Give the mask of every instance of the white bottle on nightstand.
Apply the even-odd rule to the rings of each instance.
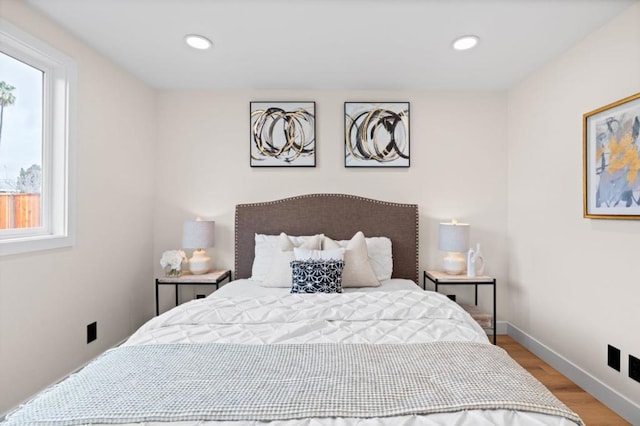
[[[483,275],[485,267],[485,259],[480,249],[480,243],[478,243],[477,246],[475,255],[476,259],[475,261],[476,267],[475,271],[477,275]]]
[[[467,276],[470,277],[475,277],[476,267],[476,257],[475,252],[473,248],[470,248],[467,255]]]
[[[467,256],[467,277],[474,277],[477,275],[483,275],[485,263],[484,258],[480,250],[480,244],[478,243],[475,250],[473,248],[469,249]]]

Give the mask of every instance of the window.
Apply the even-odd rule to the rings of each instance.
[[[67,246],[74,244],[74,222],[75,218],[74,185],[73,115],[72,111],[75,86],[75,65],[73,61],[51,47],[14,27],[6,21],[0,20],[0,255],[18,253]]]
[[[42,227],[41,200],[42,196],[43,112],[43,86],[44,72],[12,57],[0,51],[0,124],[0,230],[34,230]],[[5,120],[7,125],[3,127]]]

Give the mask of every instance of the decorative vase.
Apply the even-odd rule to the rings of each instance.
[[[478,243],[475,250],[473,248],[469,249],[467,256],[467,276],[471,277],[475,277],[477,275],[482,275],[484,271],[485,263],[484,257],[480,249],[480,244]]]
[[[167,277],[174,278],[181,277],[182,275],[182,270],[179,268],[176,269],[168,267],[166,268],[165,269],[165,276]]]
[[[480,247],[480,243],[477,243],[476,254],[475,253],[476,259],[476,271],[477,275],[482,275],[484,274],[485,264],[485,260],[484,256],[481,251]]]
[[[476,275],[476,251],[472,248],[471,247],[468,251],[467,256],[467,276],[470,277],[475,277]]]

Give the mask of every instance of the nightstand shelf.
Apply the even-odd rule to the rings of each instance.
[[[185,274],[180,277],[160,277],[155,279],[156,297],[156,315],[159,315],[159,285],[173,285],[175,288],[175,301],[176,307],[179,303],[179,296],[178,287],[182,285],[215,285],[217,291],[220,284],[226,280],[231,281],[232,279],[232,275],[230,270],[216,270],[209,273],[200,275]]]
[[[493,343],[496,344],[496,280],[494,277],[484,276],[469,277],[465,275],[452,275],[439,271],[424,271],[423,276],[423,287],[426,291],[426,284],[427,280],[431,281],[435,286],[435,292],[438,292],[439,285],[473,285],[475,288],[475,296],[474,305],[461,305],[476,321],[484,329],[491,329],[493,333]],[[478,286],[487,285],[492,286],[493,294],[493,314],[487,314],[480,311],[477,306],[478,302]]]

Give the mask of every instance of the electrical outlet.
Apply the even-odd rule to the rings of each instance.
[[[90,323],[92,324],[87,325],[87,344],[88,344],[97,339],[97,322]]]
[[[621,365],[621,351],[617,348],[611,345],[608,345],[608,366],[618,371],[620,371]]]
[[[631,355],[629,355],[629,377],[636,381],[640,382],[640,359],[637,358]]]
[[[201,299],[206,297],[206,295],[202,294],[197,294],[196,297],[196,299]]]

